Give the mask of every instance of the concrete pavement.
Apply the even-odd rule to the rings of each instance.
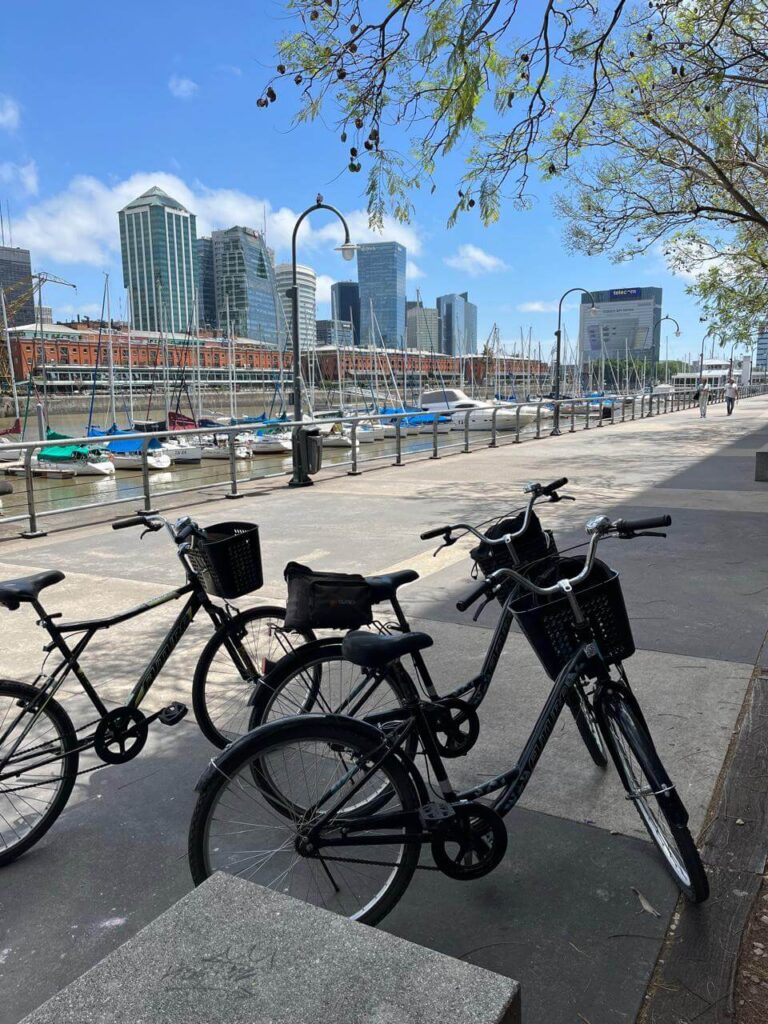
[[[483,520],[516,506],[523,481],[568,476],[578,503],[543,507],[540,518],[556,531],[561,550],[583,539],[583,521],[598,511],[635,517],[670,510],[674,521],[667,541],[607,542],[600,555],[620,570],[639,653],[626,665],[660,752],[690,811],[694,832],[704,821],[768,624],[767,487],[753,482],[753,452],[768,440],[768,398],[744,401],[730,419],[718,405],[703,422],[695,411],[547,440],[325,480],[305,491],[259,490],[237,502],[188,508],[205,524],[228,518],[257,521],[261,528],[266,584],[255,599],[283,598],[282,567],[291,558],[317,567],[371,572],[415,564],[423,578],[404,593],[413,625],[436,636],[427,659],[441,690],[476,673],[497,611],[491,605],[476,625],[455,611],[455,600],[468,590],[470,561],[458,545],[434,559],[417,534],[443,522]],[[521,981],[526,1022],[634,1021],[674,909],[677,896],[612,772],[602,773],[590,763],[571,721],[563,717],[520,805],[509,817],[510,841],[506,860],[490,877],[465,885],[423,871],[384,927],[406,937]],[[130,764],[81,776],[68,809],[41,844],[0,874],[0,1023],[11,1024],[144,925],[190,888],[185,847],[195,781],[212,752],[190,717],[172,731],[155,725],[144,753]],[[139,544],[137,531],[113,532],[101,524],[33,540],[0,543],[0,579],[55,566],[67,572],[66,582],[44,593],[46,606],[64,611],[67,618],[106,613],[155,595],[180,579],[172,545],[159,533]],[[512,763],[547,693],[548,681],[521,635],[512,633],[481,717],[481,738],[469,757],[451,764],[456,782],[474,781]],[[100,636],[83,661],[110,701],[121,703],[170,618],[166,608]],[[27,611],[2,614],[3,676],[32,678],[41,636]],[[147,701],[150,710],[174,699],[189,700],[189,679],[206,632],[201,621],[174,656]],[[89,720],[84,699],[71,687],[65,699],[80,723]],[[644,912],[634,889],[642,892],[661,917]],[[704,928],[713,903],[696,910]]]

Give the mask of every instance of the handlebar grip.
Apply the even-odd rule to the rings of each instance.
[[[450,526],[445,526],[431,529],[420,534],[420,540],[427,540],[442,536],[451,531],[452,527]]]
[[[146,525],[146,519],[142,516],[133,516],[114,521],[112,524],[112,529],[117,530]]]
[[[465,611],[481,597],[489,591],[493,585],[491,581],[486,579],[469,595],[456,603],[457,610],[461,612]]]
[[[561,478],[543,487],[541,493],[544,494],[549,495],[563,487],[568,483],[568,478]]]
[[[631,532],[668,527],[673,523],[669,514],[642,519],[632,520],[620,520],[620,528]]]

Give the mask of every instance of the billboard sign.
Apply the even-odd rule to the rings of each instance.
[[[623,288],[621,289],[613,289],[609,292],[611,300],[616,299],[641,298],[641,288]]]
[[[751,368],[752,360],[751,356],[743,356],[741,364],[741,383],[743,386],[750,384],[751,374]]]

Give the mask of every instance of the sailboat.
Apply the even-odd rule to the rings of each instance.
[[[58,446],[44,447],[31,459],[34,469],[69,469],[77,475],[100,476],[112,476],[115,471],[115,466],[109,454],[103,448],[73,444]],[[46,433],[46,440],[72,440],[65,435],[62,435],[48,429]]]

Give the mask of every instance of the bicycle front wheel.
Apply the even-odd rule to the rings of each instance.
[[[76,749],[76,734],[70,718],[58,702],[51,698],[42,697],[39,689],[23,683],[1,681],[0,686],[0,866],[10,863],[42,838],[65,807],[76,779],[79,759]]]
[[[285,655],[314,639],[313,633],[298,633],[284,628],[285,609],[277,606],[261,606],[244,611],[222,625],[206,644],[196,667],[192,689],[192,702],[196,718],[202,732],[215,745],[222,748],[248,731],[251,712],[250,702],[254,689]]]
[[[687,826],[687,815],[662,764],[646,726],[630,702],[617,692],[608,697],[603,704],[603,722],[608,746],[628,797],[633,803],[651,838],[660,852],[670,873],[683,893],[693,902],[703,902],[709,895],[708,880],[697,849]]]
[[[273,724],[241,738],[219,757],[203,782],[190,827],[189,856],[193,880],[197,885],[219,869],[370,925],[379,921],[394,907],[408,886],[418,861],[420,843],[406,840],[404,826],[378,825],[373,817],[370,829],[362,829],[361,810],[369,801],[369,793],[388,792],[384,815],[416,810],[420,803],[417,790],[401,760],[391,753],[374,769],[383,744],[372,728],[313,715]],[[318,834],[307,840],[313,825],[322,816],[327,816]],[[341,840],[343,844],[325,846],[323,840]],[[354,832],[347,837],[345,827],[355,822]]]

